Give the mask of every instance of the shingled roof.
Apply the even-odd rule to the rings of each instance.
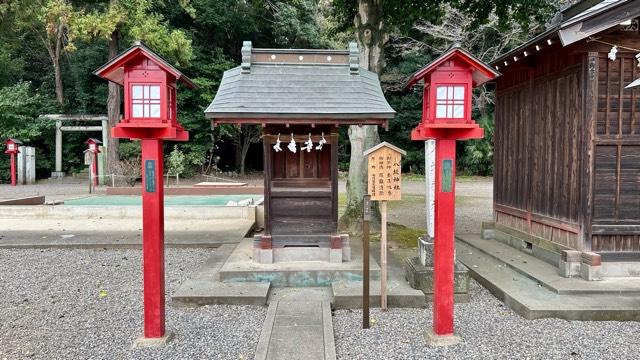
[[[251,42],[244,42],[242,51],[243,59],[241,66],[226,71],[214,100],[205,111],[206,116],[212,119],[212,123],[276,123],[280,124],[306,121],[310,123],[361,124],[385,124],[387,120],[394,117],[395,112],[389,105],[384,97],[377,74],[359,67],[358,60],[359,54],[355,43],[350,44],[349,50],[273,49],[262,49],[252,48]]]
[[[603,31],[619,25],[623,22],[636,18],[640,15],[640,0],[583,0],[559,12],[547,30],[514,49],[504,54],[490,63],[498,69],[509,66],[530,55],[560,41],[560,44],[564,47],[588,38]]]

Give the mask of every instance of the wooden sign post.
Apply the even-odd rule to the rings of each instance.
[[[401,156],[406,154],[405,150],[400,149],[393,145],[383,141],[382,143],[364,152],[367,157],[368,163],[368,193],[373,201],[379,201],[381,216],[381,306],[382,310],[387,310],[387,291],[386,287],[387,279],[387,201],[401,200]]]

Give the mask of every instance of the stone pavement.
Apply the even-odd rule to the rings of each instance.
[[[269,306],[266,319],[262,330],[255,357],[256,360],[288,360],[293,359],[316,360],[332,360],[336,359],[335,347],[330,306],[329,302],[320,300],[309,300],[305,301],[299,300],[274,300]]]
[[[485,240],[474,234],[457,234],[456,239],[456,256],[469,270],[472,277],[512,309],[526,319],[557,318],[568,320],[613,320],[622,321],[631,320],[640,321],[640,283],[637,278],[610,279],[599,281],[587,281],[577,278],[566,279],[559,276],[556,268],[546,262],[494,240]]]
[[[29,222],[24,219],[0,219],[0,248],[141,248],[141,219],[47,219],[36,218]],[[165,226],[165,243],[167,247],[216,247],[226,243],[237,243],[254,227],[254,221],[249,219],[174,220],[166,219]]]

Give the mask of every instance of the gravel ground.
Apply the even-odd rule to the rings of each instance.
[[[142,331],[141,252],[137,250],[0,250],[0,359],[185,359],[200,358],[223,359],[248,359],[253,357],[267,308],[243,306],[212,306],[192,309],[174,306],[167,299],[167,328],[175,333],[177,337],[167,347],[160,349],[131,349],[133,343]],[[212,250],[192,249],[167,249],[166,254],[167,296],[212,254]]]
[[[468,179],[457,179],[456,184],[456,233],[479,233],[482,221],[492,221],[493,193],[493,185],[492,178],[482,177],[475,177]],[[417,229],[424,229],[426,221],[425,202],[425,181],[402,181],[403,200],[399,202],[390,202],[389,207],[389,221]]]
[[[463,339],[462,343],[451,347],[439,348],[426,346],[423,336],[424,331],[431,327],[432,317],[431,309],[392,309],[386,312],[372,310],[371,318],[377,320],[370,330],[361,330],[362,312],[346,310],[335,311],[333,319],[337,354],[339,359],[638,359],[640,323],[636,322],[584,322],[553,319],[526,320],[505,306],[473,280],[471,286],[471,299],[470,303],[455,305],[455,329]]]

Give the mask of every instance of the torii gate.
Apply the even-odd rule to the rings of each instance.
[[[106,149],[108,146],[109,133],[108,119],[107,115],[95,115],[73,114],[46,114],[39,117],[57,122],[56,123],[55,170],[51,175],[51,178],[61,178],[65,175],[62,169],[62,131],[102,131],[102,147],[105,148],[104,153],[106,153]],[[63,121],[81,121],[85,122],[98,121],[102,122],[100,126],[63,126]],[[100,173],[105,173],[101,171]]]

